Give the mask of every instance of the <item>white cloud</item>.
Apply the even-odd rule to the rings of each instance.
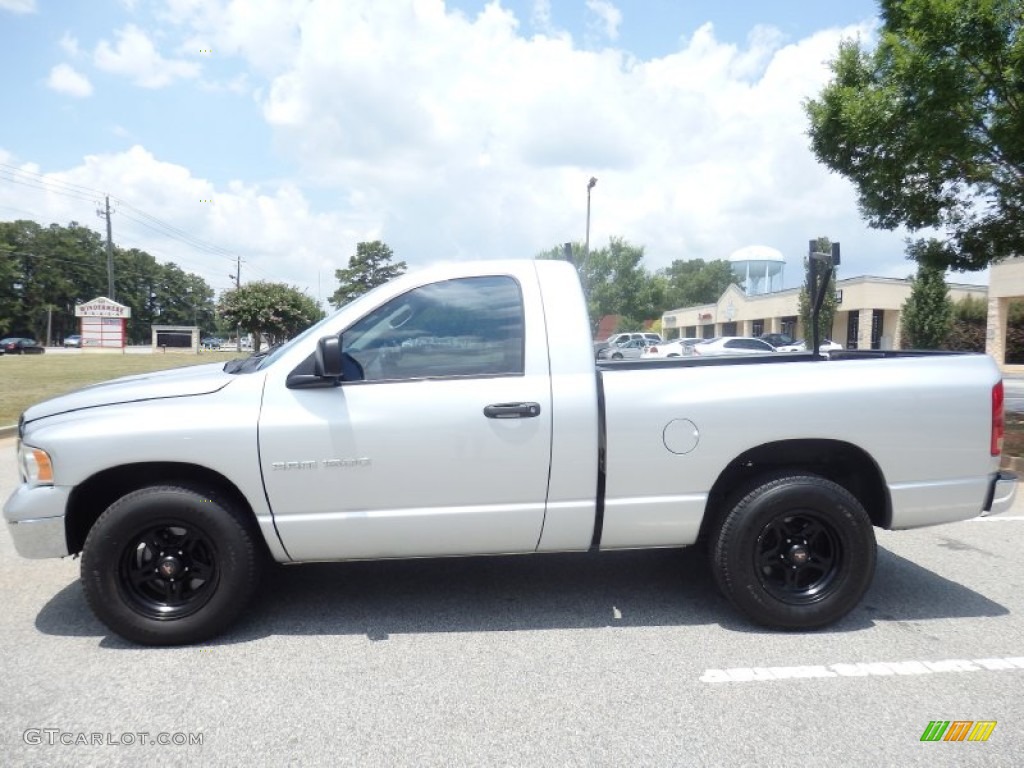
[[[612,3],[608,0],[586,0],[587,9],[594,16],[598,28],[604,36],[613,41],[618,39],[618,29],[623,19],[621,11]]]
[[[0,211],[5,219],[31,212],[31,218],[44,223],[77,221],[98,231],[104,224],[94,213],[105,189],[112,195],[114,241],[118,246],[143,248],[162,262],[173,261],[186,270],[202,275],[217,291],[231,287],[227,274],[235,272],[235,260],[168,236],[137,211],[118,202],[122,200],[202,241],[242,255],[242,280],[267,279],[300,286],[316,297],[318,273],[321,277],[324,297],[334,292],[334,269],[345,265],[357,242],[379,236],[371,216],[365,216],[357,202],[347,214],[315,212],[303,193],[291,182],[265,187],[238,181],[218,186],[177,164],[161,161],[139,144],[122,153],[86,156],[80,164],[66,170],[44,173],[37,164],[19,163],[9,154],[0,149],[0,160],[29,173],[16,178],[26,181],[43,176],[41,191],[36,181],[25,184],[0,184]],[[82,188],[98,190],[94,196]]]
[[[703,26],[670,55],[644,61],[614,50],[582,51],[567,37],[523,38],[512,13],[492,4],[473,19],[447,12],[441,4],[425,0],[403,5],[311,2],[300,17],[298,49],[273,78],[263,102],[265,116],[304,167],[308,180],[357,190],[379,208],[383,235],[395,241],[396,253],[414,263],[449,255],[528,256],[561,241],[583,238],[586,179],[596,174],[592,243],[616,234],[647,245],[650,266],[661,266],[676,258],[716,258],[750,242],[767,242],[793,255],[817,234],[895,244],[883,257],[905,272],[898,237],[868,232],[859,220],[850,186],[818,165],[809,151],[801,100],[820,89],[840,38],[863,30],[830,30],[787,46],[772,28],[754,29],[745,47],[720,43],[710,25]]]
[[[33,13],[37,10],[35,0],[0,0],[0,10],[5,10],[17,13]]]
[[[66,31],[59,42],[61,49],[70,57],[74,58],[78,56],[80,52],[80,50],[77,39],[69,32]]]
[[[118,196],[198,236],[243,253],[257,273],[310,286],[319,271],[328,284],[361,239],[384,238],[411,266],[445,258],[529,257],[562,241],[584,239],[587,178],[600,179],[593,193],[591,244],[601,245],[614,234],[646,247],[648,267],[658,268],[680,258],[723,258],[741,246],[759,242],[779,248],[789,259],[788,281],[795,284],[806,240],[824,234],[844,243],[842,275],[908,273],[900,234],[870,231],[860,219],[851,185],[816,163],[808,147],[802,100],[819,92],[842,36],[870,36],[870,25],[825,31],[789,43],[772,27],[756,28],[742,45],[724,44],[706,24],[662,57],[642,59],[615,49],[583,50],[569,36],[524,32],[512,11],[493,2],[473,17],[450,11],[441,0],[390,2],[315,0],[167,0],[165,30],[177,30],[183,49],[207,47],[246,66],[237,88],[252,87],[275,136],[275,148],[296,164],[291,181],[263,187],[246,180],[218,187],[187,169],[159,161],[140,147],[71,169],[76,182],[117,191]],[[124,226],[156,255],[179,254],[183,267],[205,256]],[[127,76],[156,78],[157,66],[128,67],[128,45],[109,51]],[[161,60],[148,38],[144,40],[134,61]],[[223,265],[215,264],[213,285],[223,287]],[[213,196],[212,207],[197,201]]]
[[[552,10],[550,0],[534,0],[531,12],[531,23],[539,32],[547,34],[552,33],[554,29],[552,21]]]
[[[53,67],[47,81],[47,85],[55,91],[79,98],[84,98],[92,95],[93,89],[87,77],[81,74],[68,64],[62,63]]]
[[[147,88],[160,88],[168,85],[177,79],[198,77],[200,69],[199,64],[179,59],[164,59],[146,33],[133,24],[129,24],[116,32],[117,42],[113,47],[105,40],[101,41],[95,49],[94,60],[96,67],[104,71],[130,77],[135,84]]]

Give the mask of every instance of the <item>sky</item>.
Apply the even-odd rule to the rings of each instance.
[[[808,240],[823,235],[842,243],[841,278],[866,274],[905,277],[914,270],[903,254],[905,233],[871,231],[860,218],[852,185],[814,161],[802,104],[829,80],[828,64],[843,37],[872,41],[878,22],[875,2],[650,0],[242,0],[0,0],[0,75],[5,113],[0,123],[0,219],[105,227],[95,210],[106,194],[112,198],[114,240],[201,275],[219,292],[230,287],[239,257],[242,278],[284,281],[319,299],[329,297],[358,242],[382,239],[412,268],[444,260],[522,258],[586,236],[587,181],[592,177],[590,242],[596,248],[615,236],[644,247],[646,267],[657,270],[677,259],[717,259],[748,245],[771,245],[787,257],[786,285],[797,285]],[[984,282],[984,275],[954,275],[958,282]]]

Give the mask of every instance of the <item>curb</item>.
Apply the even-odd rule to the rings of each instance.
[[[0,426],[0,439],[12,437],[16,437],[18,433],[18,428],[17,424],[13,424],[15,425]]]

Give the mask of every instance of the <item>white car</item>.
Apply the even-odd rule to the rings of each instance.
[[[683,338],[652,344],[645,347],[640,355],[644,359],[660,359],[687,356],[691,356],[693,346],[705,340],[698,338]]]
[[[803,340],[799,340],[791,344],[778,347],[776,351],[783,352],[800,352],[807,351],[807,343]],[[819,351],[823,353],[834,351],[839,351],[845,349],[842,345],[833,341],[826,339],[819,346]]]
[[[744,355],[774,353],[776,349],[770,344],[760,339],[745,337],[718,337],[693,345],[692,352],[694,356],[706,357],[711,356]]]

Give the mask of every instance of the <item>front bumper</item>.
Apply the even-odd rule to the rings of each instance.
[[[68,556],[64,517],[70,489],[44,486],[32,487],[22,484],[8,500],[3,509],[3,514],[18,554],[25,558],[38,559]]]
[[[1017,491],[1018,479],[1017,474],[1006,471],[999,471],[993,475],[986,505],[980,516],[991,516],[1000,514],[1007,511],[1013,507]]]

